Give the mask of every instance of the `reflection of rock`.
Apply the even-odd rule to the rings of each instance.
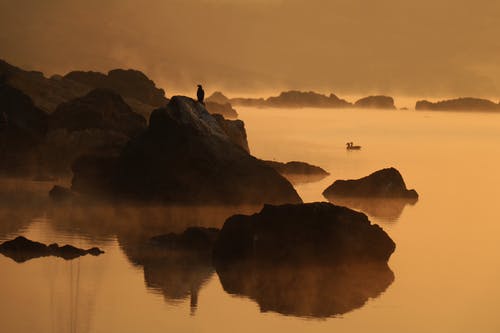
[[[222,285],[225,291],[231,294],[246,296],[257,302],[262,312],[273,311],[281,314],[305,317],[322,318],[343,314],[361,307],[371,298],[375,298],[387,289],[394,279],[394,274],[385,263],[361,262],[355,261],[335,266],[307,264],[306,262],[296,265],[283,265],[279,263],[263,265],[256,263],[243,263],[217,270]]]
[[[333,205],[329,203],[308,203],[310,204],[273,206],[265,205],[261,212],[250,216],[236,215],[228,219],[225,223],[214,246],[214,260],[220,265],[229,265],[235,262],[248,260],[252,259],[267,262],[293,263],[313,260],[322,264],[328,264],[356,260],[364,260],[386,262],[395,248],[395,244],[387,234],[377,225],[371,225],[366,215],[347,208]]]
[[[272,167],[281,174],[294,184],[307,183],[318,181],[328,176],[330,174],[320,167],[316,166],[303,162],[294,161],[285,163],[274,161],[263,161],[267,164]]]
[[[224,104],[209,101],[205,101],[206,110],[212,114],[219,114],[225,117],[226,118],[233,118],[233,119],[238,117],[238,114],[234,108],[233,109],[230,103],[222,103]]]
[[[63,187],[58,185],[56,185],[49,191],[49,195],[51,199],[58,202],[71,200],[75,197],[75,193],[74,193],[68,188]]]
[[[162,248],[177,250],[186,250],[200,253],[202,255],[207,255],[211,258],[212,249],[219,232],[219,229],[214,228],[190,227],[181,234],[171,233],[163,235],[155,236],[151,239],[151,243]]]
[[[329,197],[329,201],[337,205],[348,207],[352,209],[359,210],[375,218],[391,221],[396,221],[401,215],[407,204],[414,205],[417,199],[387,198],[370,198],[348,197],[333,197]]]
[[[363,98],[355,102],[354,106],[360,108],[364,108],[385,109],[395,109],[394,101],[392,97],[386,96],[369,96],[364,98]]]
[[[37,242],[32,241],[24,237],[20,236],[13,240],[4,242],[0,246],[0,253],[1,253],[19,263],[32,259],[49,256],[53,256],[60,257],[66,260],[70,260],[82,256],[89,254],[96,256],[105,253],[96,247],[86,250],[80,249],[69,245],[59,246],[56,244],[47,245]]]
[[[459,99],[446,100],[433,103],[425,100],[417,101],[415,109],[418,110],[430,110],[453,111],[485,111],[500,110],[500,105],[488,100],[476,98],[457,98]]]
[[[337,180],[323,192],[323,195],[328,198],[335,196],[350,197],[369,197],[392,198],[404,198],[415,199],[419,197],[415,190],[408,190],[402,177],[398,170],[394,168],[387,168],[375,172],[365,177],[355,180]]]
[[[73,167],[74,175],[72,188],[76,191],[106,193],[114,197],[125,197],[143,200],[182,203],[228,204],[289,203],[302,202],[290,183],[274,170],[252,156],[236,145],[221,127],[215,118],[207,112],[203,105],[187,97],[174,96],[166,108],[155,110],[151,115],[149,129],[131,140],[124,149],[117,160],[110,157],[89,157],[77,160]]]

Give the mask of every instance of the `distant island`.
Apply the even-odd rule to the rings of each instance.
[[[250,107],[269,108],[304,108],[308,107],[315,108],[359,108],[382,109],[396,109],[393,98],[388,96],[381,96],[383,95],[363,97],[354,103],[349,102],[336,96],[335,94],[325,95],[310,91],[306,92],[295,90],[281,92],[279,96],[273,96],[266,98],[229,98],[220,92],[213,93],[207,100],[212,102],[221,103],[228,103],[235,105]]]
[[[415,108],[417,110],[425,110],[448,111],[500,111],[500,104],[495,103],[489,100],[485,99],[468,97],[464,98],[460,98],[448,100],[445,100],[433,103],[426,100],[417,101]]]

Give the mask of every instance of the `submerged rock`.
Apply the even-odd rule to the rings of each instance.
[[[367,96],[369,97],[362,98],[355,102],[354,106],[360,108],[386,109],[396,109],[393,98],[388,96]]]
[[[302,201],[289,182],[270,167],[250,155],[233,141],[219,124],[216,118],[209,114],[203,105],[187,97],[175,96],[170,101],[166,108],[157,109],[151,115],[149,128],[138,136],[131,139],[118,158],[89,157],[76,161],[73,167],[73,190],[85,193],[99,192],[115,198],[124,198],[175,203],[233,204],[286,203],[297,203]]]
[[[434,103],[425,100],[417,101],[415,109],[418,110],[428,110],[451,111],[493,111],[500,110],[500,104],[497,104],[489,100],[484,99],[474,98],[466,97],[468,98],[461,98],[441,101]]]
[[[365,177],[354,180],[337,180],[324,191],[323,195],[328,198],[332,198],[336,196],[343,197],[364,197],[387,198],[400,198],[417,199],[418,195],[416,191],[407,189],[404,181],[399,171],[394,168],[387,168],[375,172]]]
[[[13,240],[7,241],[0,245],[0,253],[10,258],[19,263],[40,257],[53,256],[59,257],[68,260],[75,259],[75,258],[89,254],[96,256],[105,253],[96,247],[85,250],[74,247],[70,245],[58,246],[58,244],[45,245],[45,244],[33,241],[21,236],[19,236]]]
[[[304,162],[294,161],[289,162],[285,163],[274,161],[263,161],[268,165],[272,167],[281,174],[294,184],[308,183],[318,181],[328,176],[329,174],[328,172],[320,167],[309,164]]]
[[[395,244],[389,236],[377,225],[372,225],[366,215],[347,208],[323,202],[297,205],[285,205],[277,206],[265,205],[261,212],[250,216],[236,215],[228,219],[225,223],[214,246],[214,259],[218,267],[222,267],[243,261],[255,261],[273,263],[306,263],[337,264],[354,260],[361,261],[387,262],[395,248]]]

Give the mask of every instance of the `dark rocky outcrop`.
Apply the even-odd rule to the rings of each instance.
[[[228,294],[247,297],[255,301],[259,306],[261,312],[274,312],[285,315],[313,318],[326,318],[343,314],[363,306],[369,299],[378,297],[387,289],[394,280],[394,274],[385,263],[363,262],[353,261],[345,264],[335,265],[308,264],[304,262],[297,264],[274,264],[258,262],[254,263],[240,263],[227,267],[216,269],[223,288]]]
[[[231,141],[242,148],[249,153],[249,147],[244,122],[240,120],[229,120],[218,114],[211,115],[215,118],[218,124]]]
[[[206,97],[205,102],[211,102],[215,103],[222,104],[230,103],[230,99],[227,97],[221,92],[217,91],[218,92],[215,92],[207,98]]]
[[[72,200],[76,195],[71,189],[57,185],[56,185],[49,191],[49,195],[52,200],[58,202]]]
[[[208,112],[212,114],[219,114],[225,117],[226,118],[231,118],[233,119],[238,118],[238,114],[235,109],[233,109],[230,103],[218,103],[209,101],[205,101],[205,106]]]
[[[425,100],[417,101],[415,109],[418,110],[427,110],[450,111],[500,111],[500,105],[493,102],[485,99],[473,98],[467,97],[469,98],[461,98],[441,101],[434,103]]]
[[[323,202],[297,205],[285,205],[277,206],[265,205],[261,212],[250,216],[236,215],[228,219],[225,223],[214,246],[214,260],[218,268],[229,266],[236,262],[255,261],[271,263],[303,263],[336,264],[353,261],[387,262],[395,248],[395,244],[387,234],[377,225],[372,225],[365,214],[346,208]]]
[[[417,199],[399,198],[384,198],[362,197],[352,197],[330,196],[329,201],[336,205],[339,205],[363,212],[371,217],[387,222],[394,222],[398,220],[407,205],[414,205],[417,201]]]
[[[294,184],[306,183],[318,181],[328,176],[330,174],[320,167],[309,164],[304,162],[294,161],[289,162],[285,163],[274,161],[263,161],[268,165],[272,167],[281,174]]]
[[[414,190],[408,190],[402,177],[398,170],[394,168],[387,168],[375,172],[365,177],[355,180],[337,180],[322,193],[326,198],[343,197],[364,197],[387,198],[405,198],[413,200],[417,199],[419,194]]]
[[[256,301],[263,312],[272,311],[287,315],[321,318],[338,315],[360,307],[369,299],[379,295],[394,281],[394,275],[387,265],[387,261],[395,248],[395,244],[379,226],[370,224],[367,215],[327,203],[312,203],[299,205],[265,206],[261,212],[250,216],[236,215],[226,221],[215,243],[213,253],[216,270],[225,291],[231,294],[246,296]]]
[[[396,109],[393,98],[388,96],[367,96],[369,97],[362,98],[355,102],[354,106],[360,108],[386,109]]]
[[[2,121],[0,133],[0,172],[15,173],[20,173],[31,172],[36,168],[39,157],[37,150],[38,147],[45,137],[47,130],[47,114],[33,104],[31,98],[19,90],[7,84],[0,84],[0,112],[2,115]]]
[[[146,128],[146,120],[140,115],[134,112],[125,102],[120,95],[110,90],[102,89],[95,89],[84,96],[59,105],[55,111],[50,116],[49,124],[50,130],[65,129],[69,132],[86,130],[87,129],[105,129],[103,130],[118,132],[130,137],[137,134]]]
[[[170,101],[166,108],[157,109],[151,115],[149,128],[129,142],[118,158],[98,156],[89,157],[76,161],[73,168],[74,175],[72,189],[85,193],[106,193],[112,197],[176,203],[235,204],[284,203],[296,203],[302,201],[289,182],[274,170],[250,155],[243,149],[232,141],[214,117],[207,112],[203,105],[187,97],[175,96]]]
[[[24,237],[20,236],[13,240],[4,242],[0,246],[0,253],[20,263],[32,259],[49,256],[54,256],[69,260],[89,254],[96,256],[105,253],[96,247],[86,250],[80,249],[69,245],[59,246],[55,243],[48,246],[42,243],[32,241]]]
[[[154,82],[141,72],[136,70],[131,70],[116,69],[110,71],[106,74],[95,72],[74,71],[65,75],[63,78],[75,81],[90,87],[108,89],[112,90],[124,97],[128,97],[133,98],[145,104],[156,106],[162,106],[166,104],[165,93],[162,89],[157,88]]]

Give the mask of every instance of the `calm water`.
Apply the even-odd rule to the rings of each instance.
[[[372,221],[381,224],[398,245],[389,263],[395,279],[384,292],[345,314],[320,319],[313,316],[285,316],[272,311],[262,312],[257,302],[241,295],[231,295],[225,292],[218,276],[209,265],[184,258],[161,258],[141,247],[141,240],[154,234],[170,231],[181,231],[188,225],[220,225],[226,216],[236,211],[253,212],[255,207],[233,208],[209,207],[192,208],[81,206],[52,206],[45,196],[52,184],[2,180],[0,186],[0,239],[5,240],[21,234],[37,241],[67,243],[80,247],[99,246],[107,252],[99,257],[86,257],[68,262],[54,258],[43,258],[20,264],[0,255],[0,332],[333,332],[500,332],[500,284],[500,174],[500,114],[396,111],[327,110],[308,109],[294,110],[268,110],[239,109],[240,117],[245,121],[252,153],[258,157],[283,161],[300,160],[321,166],[330,172],[331,176],[319,182],[296,186],[304,201],[324,200],[320,193],[337,178],[359,178],[381,168],[393,166],[400,170],[409,188],[416,188],[421,198],[414,206],[395,202],[364,202],[346,203],[366,212]],[[308,304],[315,286],[305,285],[295,295],[293,304],[280,304],[292,310]],[[347,152],[344,145],[348,140],[364,146],[361,151]]]

